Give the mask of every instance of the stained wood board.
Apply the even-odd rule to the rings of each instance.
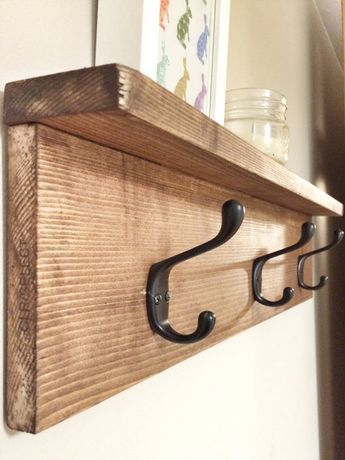
[[[204,115],[139,72],[121,65],[107,65],[14,82],[5,86],[4,122],[9,125],[32,122],[39,122],[106,146],[126,152],[222,186],[233,189],[287,208],[311,215],[342,215],[343,207],[341,203],[282,166]]]
[[[277,299],[286,285],[295,287],[295,297],[286,307],[270,308],[254,302],[251,289],[251,267],[255,257],[292,244],[299,239],[301,224],[310,217],[144,160],[39,124],[13,126],[8,129],[8,214],[7,421],[10,428],[35,433],[45,429],[233,335],[310,298],[310,293],[297,287],[296,260],[300,251],[270,261],[264,269],[263,294],[270,299]],[[208,240],[218,232],[221,221],[221,206],[227,199],[238,199],[247,207],[244,223],[234,238],[219,248],[175,267],[170,274],[171,295],[170,318],[174,327],[185,334],[194,330],[199,312],[208,309],[215,312],[217,320],[214,332],[204,340],[192,345],[172,344],[151,331],[146,316],[145,291],[149,267],[156,262]],[[310,282],[311,272],[308,264],[306,277]]]

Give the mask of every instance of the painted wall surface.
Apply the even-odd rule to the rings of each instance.
[[[74,459],[169,460],[183,459],[228,460],[315,460],[319,458],[316,352],[314,302],[310,301],[230,339],[36,436],[9,431],[3,422],[0,426],[0,459],[70,460]],[[315,79],[316,72],[323,76],[322,64],[333,62],[333,57],[324,57],[332,51],[312,0],[232,0],[230,44],[230,68],[228,87],[261,86],[276,89],[286,94],[289,102],[289,122],[292,140],[289,167],[308,179],[314,177],[313,151],[320,138],[316,137],[314,111],[318,100]],[[0,0],[0,92],[6,81],[93,65],[95,0],[30,0]],[[329,103],[326,96],[317,106],[324,142],[332,142],[324,116]],[[335,92],[340,84],[339,69],[326,75]],[[2,132],[2,169],[5,169],[4,158],[5,140]],[[318,38],[318,56],[316,60],[313,36]],[[342,101],[339,96],[329,101],[337,107]],[[4,312],[1,308],[0,327],[4,331]],[[0,349],[0,358],[3,362],[4,347],[2,342]],[[6,200],[3,180],[2,207]],[[0,406],[3,407],[3,391],[0,391]],[[337,121],[334,126],[338,133],[341,127]],[[2,388],[4,375],[0,372],[0,384]]]
[[[344,73],[316,5],[322,6],[322,13],[331,2],[319,0],[315,3],[311,0],[254,0],[233,0],[230,37],[228,87],[266,87],[278,90],[286,95],[288,104],[287,121],[290,128],[291,141],[288,168],[307,179],[339,200],[345,203],[344,126]],[[306,348],[300,351],[308,364],[306,368],[300,370],[300,386],[290,401],[293,407],[299,400],[304,435],[315,439],[304,451],[293,447],[293,440],[287,451],[281,451],[282,458],[340,460],[344,459],[345,443],[345,353],[345,321],[344,298],[345,272],[343,268],[345,257],[345,244],[337,249],[321,255],[314,259],[316,276],[326,272],[330,277],[328,286],[315,296],[315,302],[309,302],[297,308],[291,330],[286,329],[285,333],[293,338],[295,327],[307,327],[301,325],[303,308],[308,327],[316,321],[316,342],[320,453],[317,457],[317,425],[316,412],[310,411],[300,397],[309,385],[315,399],[315,351]],[[345,227],[344,219],[319,217],[315,220],[317,224],[316,247],[323,246],[332,239],[333,229]],[[298,353],[293,339],[287,353]],[[286,440],[299,428],[291,426]],[[338,1],[334,1],[333,9],[340,11]],[[314,342],[314,332],[305,339]],[[340,23],[339,18],[332,17],[333,23]],[[338,43],[337,54],[342,46]],[[290,378],[288,373],[283,378]]]
[[[341,12],[342,8],[342,0],[314,0],[317,6],[324,25],[331,41],[339,62],[343,65],[343,55],[342,22],[342,16]]]
[[[343,460],[345,449],[345,321],[344,296],[345,276],[344,264],[345,256],[345,243],[336,250],[330,251],[328,255],[324,254],[318,260],[322,268],[317,267],[318,273],[327,273],[330,277],[328,290],[322,290],[316,298],[316,313],[320,425],[321,455],[322,460]],[[317,96],[312,99],[312,110],[314,118],[312,138],[313,142],[313,152],[312,173],[313,181],[344,204],[345,202],[345,173],[344,98],[344,73],[338,59],[340,54],[333,52],[329,41],[324,40],[324,36],[317,27],[312,27],[311,40],[315,50],[312,56],[312,93]],[[316,222],[325,235],[322,241],[331,240],[334,228],[345,228],[345,218],[334,219],[318,218]]]

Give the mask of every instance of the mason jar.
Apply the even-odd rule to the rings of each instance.
[[[242,88],[244,89],[234,89],[227,91],[226,97],[225,118],[225,127],[272,158],[284,165],[287,163],[288,158],[289,136],[289,131],[286,121],[286,112],[287,108],[285,96],[278,92],[267,89]]]

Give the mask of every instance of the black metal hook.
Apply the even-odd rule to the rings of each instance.
[[[170,324],[168,318],[170,297],[168,283],[170,272],[174,265],[182,262],[213,249],[225,243],[237,232],[241,225],[243,220],[245,211],[243,205],[239,202],[235,200],[231,200],[224,203],[222,209],[222,224],[219,233],[211,240],[179,254],[152,265],[148,276],[146,301],[147,307],[147,312],[150,325],[153,330],[167,340],[177,343],[193,343],[206,337],[213,330],[216,319],[214,313],[210,311],[204,311],[199,315],[197,328],[192,334],[181,334],[174,330]]]
[[[271,301],[264,298],[261,293],[262,289],[262,272],[264,264],[270,259],[294,251],[303,246],[310,241],[314,234],[316,228],[314,223],[306,222],[302,225],[301,236],[298,242],[288,247],[263,256],[255,259],[253,263],[252,281],[253,289],[253,293],[255,300],[266,306],[273,307],[282,306],[291,300],[294,294],[294,289],[290,287],[284,288],[283,295],[278,301]]]
[[[326,283],[329,277],[324,275],[321,276],[318,284],[314,286],[309,285],[305,283],[304,278],[304,266],[307,258],[322,252],[330,249],[338,245],[342,240],[344,236],[344,231],[339,229],[334,232],[334,237],[333,241],[329,244],[321,248],[309,252],[301,255],[298,258],[297,271],[298,285],[303,288],[309,290],[317,290],[322,288]]]

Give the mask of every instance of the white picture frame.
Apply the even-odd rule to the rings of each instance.
[[[117,0],[98,0],[96,51],[96,65],[112,63],[120,63],[136,69],[156,81],[159,46],[158,47],[160,29],[159,24],[160,0],[133,0],[129,1]],[[224,114],[227,66],[230,7],[230,0],[214,0],[215,4],[214,9],[213,29],[214,33],[213,40],[211,71],[211,77],[209,86],[210,96],[208,115],[220,124],[224,124]]]

